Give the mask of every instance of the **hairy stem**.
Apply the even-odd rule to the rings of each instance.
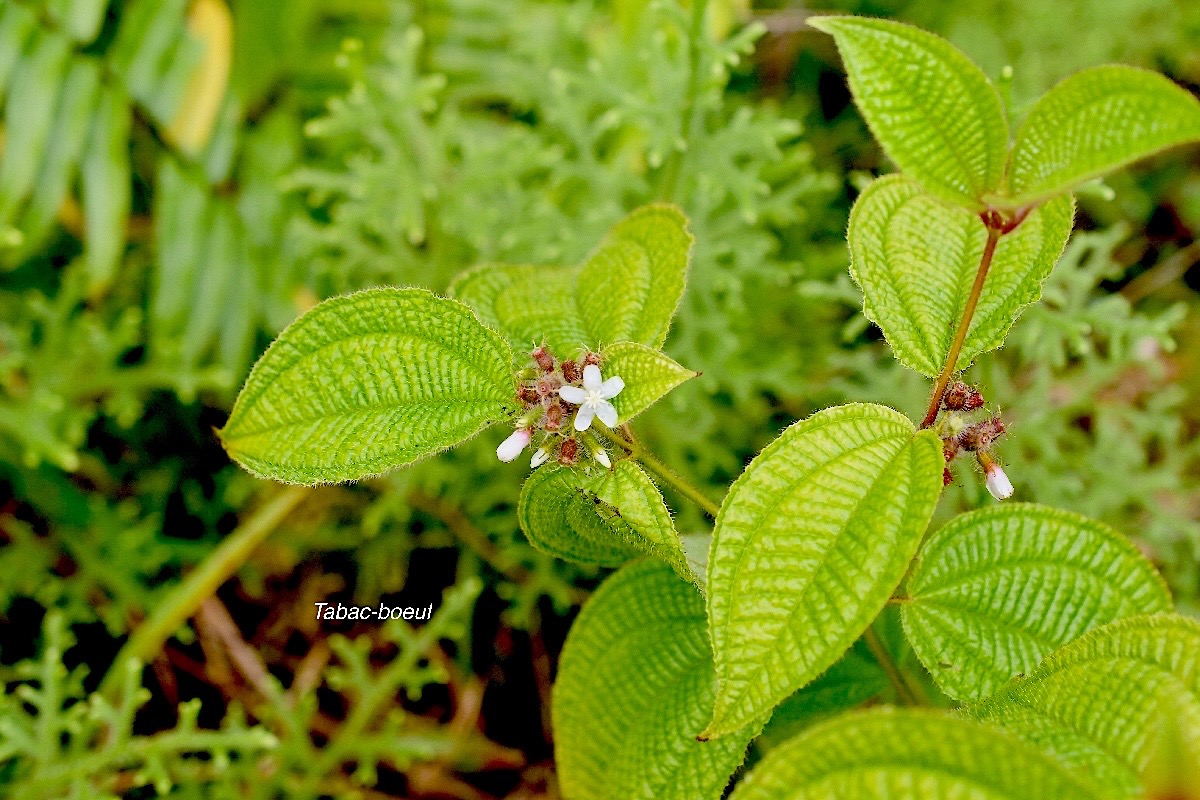
[[[988,225],[988,236],[973,285],[953,340],[945,363],[935,382],[927,411],[921,427],[926,428],[932,426],[936,419],[946,390],[953,375],[983,289],[1002,231],[998,228]]]
[[[638,443],[626,439],[616,432],[595,426],[597,433],[606,440],[622,447],[637,461],[694,503],[715,520],[721,509],[718,505],[659,460]]]
[[[154,658],[167,640],[183,623],[197,612],[205,600],[243,565],[258,546],[308,494],[304,487],[289,487],[258,509],[222,541],[218,548],[174,589],[159,608],[137,628],[118,654],[100,686],[104,691],[113,690],[124,665],[132,658],[144,663]]]

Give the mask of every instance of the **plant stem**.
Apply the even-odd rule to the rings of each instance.
[[[195,614],[205,600],[243,565],[258,546],[308,494],[304,487],[288,487],[262,506],[226,537],[212,554],[174,588],[160,607],[138,627],[119,653],[102,681],[101,689],[107,691],[114,689],[123,664],[134,658],[143,663],[154,658],[167,640],[184,622]]]
[[[659,460],[638,443],[625,439],[614,431],[595,426],[595,430],[603,438],[622,447],[636,460],[698,506],[706,513],[715,520],[720,510],[719,505],[714,502]]]
[[[535,577],[526,567],[507,558],[485,533],[458,508],[420,490],[414,490],[408,494],[408,501],[413,508],[428,514],[442,522],[450,532],[512,583],[527,586]],[[570,597],[573,603],[580,605],[587,599],[589,593],[572,587]]]
[[[958,360],[977,306],[1002,232],[999,228],[988,225],[988,236],[970,293],[944,365],[935,382],[927,412],[920,428],[929,428],[936,420],[944,394],[955,371]]]
[[[681,117],[681,145],[672,151],[663,167],[658,188],[658,200],[669,201],[675,198],[678,180],[686,150],[692,140],[696,121],[695,111],[699,92],[702,52],[700,43],[707,34],[706,27],[708,0],[692,0],[692,17],[688,36],[689,40],[689,71],[688,80]]]
[[[922,705],[905,680],[896,664],[872,626],[868,626],[862,637],[881,668],[883,669],[896,692],[898,700],[905,705],[915,706]]]

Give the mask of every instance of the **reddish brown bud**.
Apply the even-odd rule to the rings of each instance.
[[[526,405],[532,405],[539,402],[540,397],[537,390],[534,387],[521,385],[518,390],[517,397],[519,401]]]
[[[955,381],[949,385],[943,396],[942,407],[948,410],[959,410],[970,411],[980,408],[984,402],[982,395],[976,389],[961,381]]]
[[[583,365],[599,365],[601,362],[601,356],[597,353],[590,351],[586,351],[582,358]]]
[[[954,482],[953,474],[948,467],[944,468],[943,475],[943,485],[947,486]]]
[[[546,372],[552,372],[556,367],[555,359],[553,355],[546,346],[542,345],[535,348],[531,353],[531,357],[537,364],[539,368]]]
[[[579,447],[577,439],[571,438],[563,441],[559,448],[557,456],[559,463],[566,466],[571,466],[577,463]]]
[[[570,384],[577,383],[582,377],[581,369],[577,362],[570,360],[564,360],[561,365],[563,376],[566,382]]]
[[[954,437],[949,439],[943,440],[943,455],[946,462],[952,461],[958,454],[960,447],[958,440]]]
[[[994,417],[963,429],[958,435],[958,442],[962,449],[974,452],[986,450],[1001,436],[1006,432],[1006,425],[998,418]]]
[[[536,393],[541,397],[549,397],[555,395],[561,383],[557,377],[552,375],[548,375],[537,380],[536,389]]]
[[[562,405],[558,403],[554,403],[547,408],[543,418],[543,428],[548,431],[556,431],[561,428],[564,415],[564,411]]]

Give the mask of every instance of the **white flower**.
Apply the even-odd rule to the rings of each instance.
[[[593,452],[593,456],[597,462],[607,469],[611,469],[612,465],[609,455],[603,448],[598,448]]]
[[[1004,500],[1010,498],[1014,492],[1014,487],[1002,467],[994,462],[987,467],[986,474],[986,486],[991,495],[998,500]]]
[[[603,381],[598,366],[589,364],[583,370],[583,388],[572,386],[564,386],[559,389],[559,394],[566,402],[580,406],[575,418],[574,426],[576,430],[582,432],[589,428],[594,417],[598,417],[604,425],[611,428],[617,424],[618,416],[614,406],[608,401],[620,393],[625,385],[622,378],[615,376]]]
[[[531,468],[535,469],[548,461],[550,456],[549,452],[544,447],[536,450],[533,455],[531,461]]]
[[[530,443],[533,434],[529,428],[518,428],[497,447],[496,454],[498,459],[506,463],[515,460]]]

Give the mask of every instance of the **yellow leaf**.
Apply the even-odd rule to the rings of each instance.
[[[167,137],[186,154],[195,155],[206,146],[213,132],[226,90],[230,73],[232,57],[232,18],[228,7],[223,0],[194,0],[189,9],[187,23],[189,34],[202,42],[205,47],[204,56],[191,76],[182,102],[167,130]]]

